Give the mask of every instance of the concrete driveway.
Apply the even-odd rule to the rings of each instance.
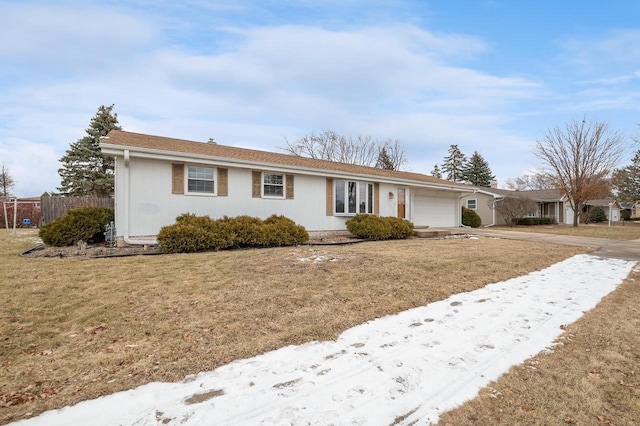
[[[498,230],[491,228],[445,228],[453,234],[470,234],[489,237],[551,243],[565,245],[584,247],[594,249],[593,254],[607,258],[615,258],[636,261],[640,261],[640,239],[622,241],[597,238],[582,237],[563,235],[538,233],[503,230]]]

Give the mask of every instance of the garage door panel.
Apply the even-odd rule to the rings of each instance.
[[[457,198],[442,197],[423,195],[415,195],[412,213],[412,222],[417,226],[442,227],[455,227],[457,220]]]

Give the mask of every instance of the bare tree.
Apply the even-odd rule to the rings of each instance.
[[[517,191],[534,190],[554,189],[554,182],[552,178],[548,173],[538,172],[539,173],[526,174],[520,177],[513,179],[507,179],[505,183],[508,189]]]
[[[577,228],[579,216],[583,206],[588,200],[602,197],[607,195],[610,189],[608,179],[620,160],[623,150],[623,139],[621,134],[611,129],[607,122],[591,121],[578,121],[574,120],[563,128],[557,127],[548,130],[544,140],[536,142],[535,155],[545,163],[546,172],[551,176],[556,189],[567,197],[573,212],[573,226]]]
[[[7,198],[10,194],[11,189],[15,186],[15,182],[12,176],[10,175],[8,167],[7,168],[3,162],[0,167],[0,197]]]
[[[535,213],[537,209],[537,203],[529,198],[527,197],[507,197],[496,202],[490,201],[495,207],[498,214],[502,216],[508,226],[513,226],[515,223],[515,219],[523,218]]]
[[[318,159],[373,167],[379,164],[389,167],[393,166],[396,170],[406,162],[404,148],[399,140],[389,140],[381,142],[369,136],[359,136],[355,138],[344,136],[330,130],[325,130],[318,134],[312,132],[299,138],[294,143],[285,138],[286,146],[282,149],[294,155]],[[384,164],[378,161],[383,150],[389,161]]]

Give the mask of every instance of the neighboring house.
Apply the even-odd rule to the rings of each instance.
[[[599,200],[590,200],[586,202],[582,210],[583,214],[589,215],[592,209],[596,206],[602,208],[608,220],[615,221],[621,221],[621,205],[614,199],[601,199]]]
[[[629,216],[629,219],[636,219],[636,215],[637,209],[639,206],[640,202],[620,202],[620,211],[621,219],[624,211],[628,212]]]
[[[572,225],[573,223],[574,212],[566,196],[562,195],[557,190],[531,190],[519,191],[491,188],[484,188],[483,191],[494,195],[496,202],[500,202],[501,199],[513,197],[528,198],[536,203],[536,208],[528,215],[531,217],[544,217],[552,219],[553,223]],[[609,208],[611,204],[611,221],[617,221],[621,220],[621,206],[615,199],[603,199],[601,200],[590,200],[586,202],[582,209],[582,214],[589,214],[591,210],[594,206],[599,206],[604,210],[608,219],[609,217]],[[506,225],[504,218],[497,214],[495,224],[498,225]],[[492,200],[487,195],[486,202],[490,204]],[[483,217],[483,225],[486,223]]]
[[[495,208],[495,203],[504,198],[503,195],[496,193],[495,188],[479,187],[474,187],[475,192],[462,196],[462,206],[475,211],[481,219],[483,227],[505,224],[504,219],[500,217]]]
[[[153,241],[162,227],[174,223],[177,216],[186,212],[213,217],[248,215],[263,218],[274,214],[287,216],[310,231],[344,230],[348,219],[358,213],[407,218],[416,226],[445,227],[459,226],[461,222],[461,196],[477,191],[472,187],[416,173],[387,170],[254,150],[113,130],[99,143],[103,153],[115,157],[115,209],[117,236],[132,244],[144,244]]]

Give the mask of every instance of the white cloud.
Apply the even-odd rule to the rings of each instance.
[[[85,70],[114,63],[117,56],[129,53],[134,48],[149,43],[155,36],[153,29],[142,21],[133,17],[105,8],[93,5],[87,6],[81,3],[70,5],[57,5],[49,3],[17,3],[15,4],[3,4],[0,21],[0,59],[23,62],[37,66],[47,65],[70,70]]]

